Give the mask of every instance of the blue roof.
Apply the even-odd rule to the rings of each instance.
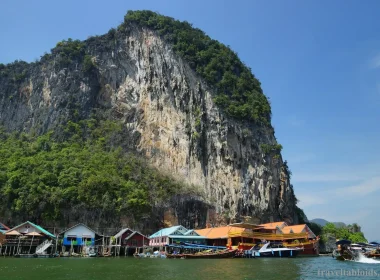
[[[183,235],[188,235],[192,233],[194,233],[198,236],[200,235],[194,230],[189,230]]]
[[[43,227],[37,225],[33,223],[28,221],[28,223],[29,223],[39,230],[46,235],[47,235],[53,238],[56,238],[56,236],[55,236],[46,230],[42,228]]]
[[[187,229],[179,225],[178,226],[174,226],[167,228],[162,229],[150,236],[149,238],[152,238],[164,236],[168,236],[172,234],[176,231],[181,228],[184,228],[186,232],[187,230]]]

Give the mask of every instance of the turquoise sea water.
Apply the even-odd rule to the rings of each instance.
[[[56,280],[71,279],[90,280],[147,279],[161,280],[182,279],[213,279],[217,280],[230,279],[238,280],[243,279],[347,279],[380,279],[380,260],[372,263],[346,262],[338,261],[330,257],[325,257],[282,259],[261,258],[249,259],[190,260],[172,259],[138,259],[131,257],[109,258],[67,258],[45,259],[28,259],[6,258],[0,257],[0,279],[24,280],[31,280],[52,279]],[[378,275],[367,276],[372,273]],[[352,275],[359,273],[364,275]]]

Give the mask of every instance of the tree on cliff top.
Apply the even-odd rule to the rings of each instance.
[[[227,114],[238,119],[254,121],[259,124],[270,125],[271,117],[271,109],[269,101],[263,93],[260,82],[255,77],[249,68],[241,62],[236,53],[226,46],[215,40],[213,40],[198,28],[193,28],[191,24],[186,21],[182,22],[169,17],[145,10],[146,11],[128,11],[125,17],[124,22],[118,29],[125,30],[129,25],[133,24],[151,29],[173,46],[175,52],[185,59],[193,70],[198,74],[211,86],[215,88],[217,94],[214,100],[218,106],[224,109]]]
[[[324,237],[330,235],[330,234],[336,237],[336,239],[346,239],[351,241],[355,243],[360,242],[367,242],[366,238],[365,238],[363,233],[359,231],[357,231],[360,227],[356,224],[355,230],[356,231],[352,230],[352,226],[336,227],[336,225],[332,223],[327,223],[322,229],[322,240],[324,240]]]

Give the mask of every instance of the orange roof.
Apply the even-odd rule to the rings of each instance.
[[[209,239],[221,239],[228,238],[228,234],[231,233],[240,233],[244,232],[245,228],[241,228],[229,226],[223,226],[225,227],[207,228],[198,230],[194,230],[201,236],[203,236]]]
[[[286,227],[287,226],[285,222],[281,221],[283,222],[276,222],[261,224],[259,225],[263,227],[263,229],[276,229],[277,225],[280,229],[284,226]]]
[[[304,229],[306,225],[307,224],[303,224],[299,225],[295,225],[289,226],[285,226],[282,230],[284,234],[295,233],[302,233],[302,232]],[[291,231],[292,229],[292,233]]]

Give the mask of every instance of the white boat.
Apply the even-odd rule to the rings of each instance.
[[[287,248],[285,247],[281,244],[271,244],[271,242],[267,242],[260,248],[257,246],[252,247],[249,251],[251,251],[250,254],[253,257],[296,257],[303,248],[296,247],[292,248]]]

